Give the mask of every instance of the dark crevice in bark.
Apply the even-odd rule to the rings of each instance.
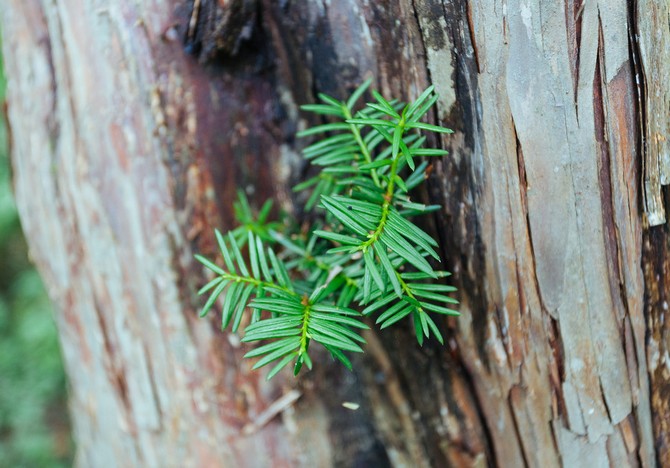
[[[200,12],[201,0],[193,0],[190,2],[190,12],[188,16],[188,20],[184,29],[183,38],[185,51],[190,54],[197,54],[200,50],[200,45],[196,38],[198,33],[198,29],[200,18]]]
[[[583,18],[583,12],[586,2],[585,0],[568,0],[565,4],[565,11],[567,30],[567,48],[572,71],[573,83],[573,100],[576,110],[578,106],[578,88],[579,78],[580,56],[580,48]],[[580,114],[576,112],[576,115]]]
[[[472,6],[470,0],[463,0],[465,5],[469,36],[470,40],[470,44],[474,55],[474,59],[478,73],[481,73],[481,69],[478,50],[475,38],[475,33],[473,20],[472,13]]]
[[[130,406],[128,391],[128,386],[125,374],[123,369],[119,369],[114,367],[111,371],[111,374],[107,374],[116,394],[122,402],[126,414],[122,417],[129,419],[132,414],[132,410]],[[134,432],[134,422],[130,421],[129,431]],[[137,454],[141,452],[136,449]]]
[[[556,320],[546,313],[545,318],[548,320],[550,329],[547,334],[549,347],[552,355],[554,365],[551,369],[557,370],[549,373],[550,385],[552,385],[552,395],[556,398],[552,402],[552,421],[549,422],[551,439],[556,453],[561,457],[561,452],[556,431],[556,424],[551,423],[555,421],[560,424],[561,419],[567,418],[567,409],[563,394],[562,383],[565,378],[565,365],[562,344],[559,340],[560,334],[560,323]]]
[[[609,421],[613,423],[613,421],[609,405],[607,400],[605,391],[603,385],[602,381],[599,377],[598,381],[599,389],[602,396],[603,406],[604,404],[605,411],[609,420]]]
[[[455,130],[461,132],[465,143],[465,147],[446,146],[454,153],[461,153],[460,162],[456,163],[454,157],[446,158],[438,168],[435,177],[450,184],[428,184],[432,199],[444,201],[445,207],[445,218],[439,221],[440,245],[444,246],[441,253],[444,258],[453,258],[456,253],[460,254],[460,259],[456,262],[462,291],[468,291],[472,317],[472,325],[478,356],[486,368],[490,368],[489,356],[485,349],[488,312],[490,308],[480,278],[485,277],[485,263],[486,247],[483,241],[477,213],[480,188],[485,182],[477,179],[485,177],[473,163],[472,155],[479,150],[476,140],[480,135],[481,122],[478,111],[477,68],[472,56],[473,45],[469,41],[470,35],[465,17],[467,4],[463,1],[444,4],[444,16],[452,43],[458,52],[455,56],[454,85],[457,99],[447,120]],[[458,226],[468,226],[461,230]]]
[[[560,340],[561,333],[560,330],[560,326],[559,321],[548,316],[550,326],[549,341],[550,350],[551,350],[557,373],[554,377],[551,382],[554,387],[553,393],[556,397],[556,414],[553,416],[567,416],[567,410],[565,402],[563,398],[562,384],[565,379],[565,362],[563,350]]]
[[[518,136],[513,116],[510,116],[516,145],[517,165],[519,176],[519,181],[520,199],[524,217],[531,259],[531,266],[534,286],[542,309],[554,318],[552,312],[548,310],[544,303],[539,284],[539,280],[537,276],[536,259],[531,226],[529,215],[527,196],[528,185],[524,157],[523,148]]]
[[[522,317],[529,311],[527,300],[523,285],[520,268],[522,267],[517,259],[515,263],[515,276],[517,283],[517,293],[519,301],[519,316]]]
[[[450,113],[444,120],[453,126],[453,130],[461,132],[465,142],[465,147],[460,149],[469,153],[477,151],[478,144],[477,139],[482,137],[481,126],[480,103],[481,98],[478,88],[478,67],[474,59],[476,45],[469,40],[474,32],[469,32],[469,24],[462,19],[466,17],[467,0],[459,0],[454,2],[448,2],[442,1],[444,19],[447,25],[447,30],[454,48],[454,65],[453,83],[456,93],[456,101],[453,105]],[[470,180],[472,193],[476,195],[477,186],[474,180]],[[475,172],[475,167],[466,172],[472,179]]]
[[[515,434],[515,438],[519,441],[520,448],[520,452],[522,456],[523,460],[523,467],[529,467],[528,456],[526,452],[526,447],[522,442],[524,440],[519,428],[519,424],[512,400],[512,394],[516,389],[516,384],[510,388],[507,399],[507,403],[512,419]]]
[[[185,51],[196,56],[203,63],[219,58],[228,58],[237,56],[246,41],[250,39],[255,29],[255,22],[257,10],[257,0],[230,0],[223,2],[215,0],[195,0],[190,2],[190,13],[183,35],[182,33]]]
[[[107,326],[97,305],[95,308],[99,320],[100,328],[103,338],[104,346],[109,358],[109,368],[107,371],[109,379],[116,391],[116,393],[129,416],[132,412],[132,408],[128,393],[128,388],[123,369],[113,362],[115,359],[115,350],[111,343]]]
[[[51,88],[51,95],[52,103],[51,112],[46,123],[49,130],[50,146],[53,148],[57,148],[60,135],[60,123],[57,119],[57,107],[59,91],[55,67],[51,40],[45,37],[41,42],[41,44],[45,50],[45,54],[48,59],[48,63]],[[9,126],[7,124],[7,129],[9,141],[9,148],[11,151],[11,134]],[[10,122],[5,111],[3,117],[5,122]],[[45,18],[42,20],[47,24]]]
[[[639,210],[644,214],[646,207],[646,195],[644,179],[645,175],[646,147],[646,81],[641,61],[641,52],[639,42],[639,31],[637,25],[638,20],[637,15],[637,0],[629,0],[627,3],[628,7],[627,14],[628,34],[629,32],[628,43],[629,61],[632,68],[632,74],[635,78],[634,92],[636,97],[636,111],[638,125],[636,131],[636,152],[639,156],[639,178],[640,188],[639,193],[641,193]]]
[[[147,367],[147,372],[151,394],[151,399],[155,407],[157,418],[157,426],[151,429],[158,431],[162,430],[163,422],[163,411],[161,407],[161,402],[160,400],[154,372],[152,358],[153,354],[148,350],[146,345],[142,345],[142,351]]]
[[[600,156],[597,163],[601,199],[604,242],[609,274],[608,279],[611,295],[615,309],[613,313],[619,326],[619,332],[623,336],[623,328],[622,319],[628,313],[624,290],[625,286],[621,267],[621,254],[616,229],[615,210],[612,185],[612,165],[608,133],[605,98],[607,90],[603,79],[604,57],[602,22],[599,15],[598,22],[599,31],[598,40],[598,54],[596,60],[593,82],[594,124],[596,143],[596,148]]]

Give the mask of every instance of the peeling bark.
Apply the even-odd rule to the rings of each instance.
[[[670,132],[670,93],[666,85],[670,79],[670,64],[667,59],[667,55],[670,50],[670,3],[650,0],[637,0],[635,38],[640,61],[640,74],[637,78],[643,100],[643,149],[644,153],[643,166],[644,201],[648,224],[653,226],[665,223],[666,218],[661,186],[670,184],[670,144],[667,137]]]
[[[8,96],[17,200],[33,256],[58,307],[57,320],[72,390],[71,404],[81,466],[233,466],[652,466],[669,463],[667,345],[668,229],[645,229],[644,210],[653,225],[649,201],[661,193],[659,185],[648,192],[649,168],[662,165],[664,122],[653,113],[667,110],[667,99],[655,85],[665,71],[647,45],[662,12],[644,16],[652,1],[474,1],[404,0],[392,2],[231,0],[159,3],[10,0],[0,14],[9,83]],[[230,203],[240,186],[258,203],[270,196],[298,217],[290,185],[304,174],[294,133],[308,123],[297,107],[323,92],[342,97],[369,75],[386,95],[411,99],[432,82],[442,97],[432,119],[456,131],[435,143],[450,150],[450,157],[436,162],[424,196],[444,206],[433,226],[458,289],[462,318],[444,320],[448,345],[416,347],[410,326],[367,335],[368,354],[356,358],[353,375],[323,359],[316,370],[297,381],[283,374],[269,384],[242,359],[244,352],[237,336],[219,331],[217,322],[197,319],[197,287],[205,279],[191,254],[216,252],[211,228],[232,226]],[[341,407],[344,401],[360,402],[358,412]]]

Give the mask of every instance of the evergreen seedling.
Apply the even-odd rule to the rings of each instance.
[[[257,358],[254,369],[273,363],[268,379],[292,362],[296,376],[304,365],[311,370],[310,345],[319,344],[351,370],[347,352],[362,352],[365,342],[359,332],[368,328],[362,318],[375,315],[375,322],[382,330],[408,317],[413,324],[419,345],[432,334],[441,344],[444,339],[434,319],[434,314],[459,315],[451,306],[458,302],[447,294],[456,289],[439,281],[450,274],[433,268],[433,263],[440,261],[435,240],[410,219],[440,208],[411,201],[409,193],[426,179],[427,163],[421,158],[443,156],[447,151],[423,147],[426,139],[421,132],[451,133],[450,129],[421,122],[438,99],[431,85],[413,104],[389,101],[373,90],[374,101],[355,111],[357,104],[370,85],[368,80],[344,103],[321,93],[321,104],[304,105],[303,109],[336,120],[299,132],[300,137],[321,137],[303,150],[304,157],[319,170],[315,176],[297,185],[293,190],[309,192],[305,209],[312,212],[313,228],[308,234],[296,234],[279,223],[268,221],[272,203],[267,202],[256,216],[241,192],[234,211],[241,226],[225,235],[215,231],[224,264],[219,265],[199,255],[195,257],[217,276],[198,292],[210,295],[200,315],[205,316],[225,290],[221,313],[223,329],[230,327],[234,333],[243,330],[245,343],[264,342],[246,354],[245,358]],[[246,310],[251,310],[250,317],[244,320]]]

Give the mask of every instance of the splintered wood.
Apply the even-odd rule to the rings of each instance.
[[[668,137],[670,122],[670,94],[667,85],[670,80],[670,63],[667,59],[667,55],[670,50],[670,24],[668,20],[670,9],[670,3],[654,0],[639,0],[637,13],[638,41],[641,58],[642,76],[638,78],[644,101],[640,112],[644,112],[643,119],[643,182],[644,206],[649,225],[653,226],[665,223],[666,219],[662,195],[662,185],[670,185],[670,149],[668,145]]]

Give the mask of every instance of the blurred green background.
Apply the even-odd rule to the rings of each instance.
[[[8,157],[8,140],[4,112],[0,112],[0,467],[66,467],[72,464],[73,449],[67,411],[66,383],[52,310],[39,275],[29,261],[26,243],[23,237],[11,189],[11,172]],[[0,53],[0,104],[4,103],[5,81],[2,58]]]

